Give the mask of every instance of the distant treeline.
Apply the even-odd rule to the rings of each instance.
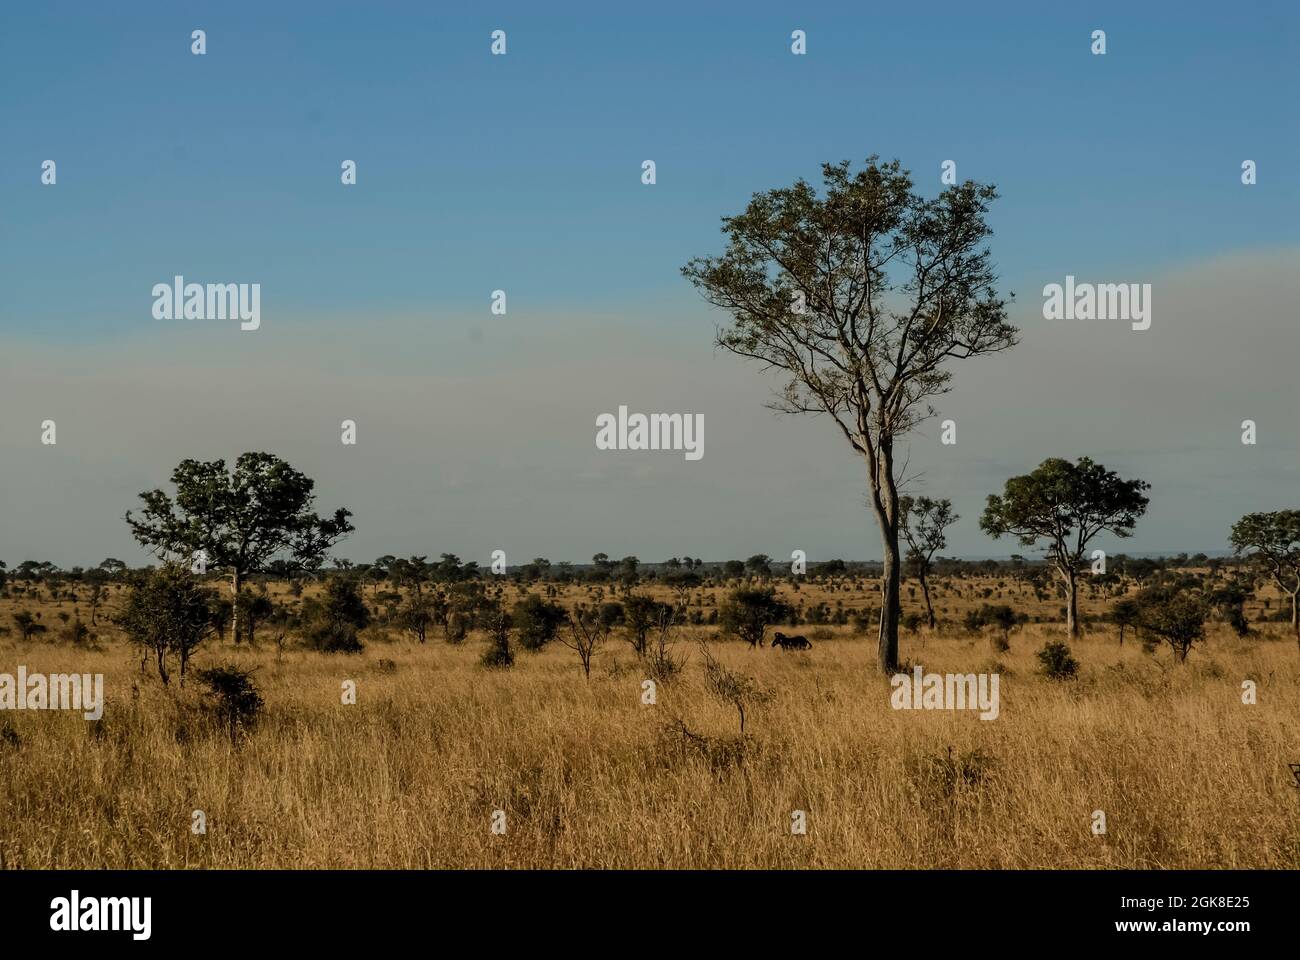
[[[880,578],[883,565],[877,561],[807,561],[804,574],[794,574],[792,564],[759,554],[743,560],[707,561],[691,557],[673,558],[663,562],[644,562],[632,555],[615,560],[598,553],[590,563],[554,562],[542,557],[523,564],[505,565],[503,574],[452,554],[442,554],[436,562],[423,557],[400,558],[386,555],[366,564],[339,559],[332,567],[310,573],[287,561],[271,561],[263,576],[275,580],[310,579],[329,572],[348,573],[366,582],[398,581],[451,582],[503,578],[518,581],[566,583],[661,582],[672,587],[746,578],[788,578],[799,576],[814,580],[831,577]],[[133,568],[120,560],[111,557],[92,567],[75,566],[65,570],[52,563],[27,560],[10,569],[0,560],[0,588],[9,580],[53,585],[60,583],[102,583],[124,581],[133,572],[152,568],[152,564]],[[1214,570],[1242,565],[1240,558],[1181,553],[1173,556],[1137,557],[1119,553],[1106,559],[1107,575],[1143,580],[1165,571],[1190,568]],[[1032,579],[1052,575],[1049,561],[1014,555],[1007,560],[934,557],[930,564],[933,574],[942,577],[1006,576]]]

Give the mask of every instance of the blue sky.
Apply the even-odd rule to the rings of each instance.
[[[390,375],[462,378],[465,402],[492,406],[487,371],[516,370],[532,398],[612,367],[611,389],[588,404],[592,414],[618,406],[617,384],[668,410],[654,384],[688,405],[697,375],[615,374],[650,344],[762,392],[758,372],[711,352],[712,313],[677,273],[687,258],[719,250],[718,217],[739,211],[752,192],[816,176],[823,160],[899,157],[925,193],[938,192],[941,161],[955,159],[959,177],[998,183],[992,246],[1004,281],[1033,322],[1042,285],[1070,273],[1124,282],[1198,273],[1204,264],[1285,263],[1300,247],[1296,101],[1300,11],[1293,3],[929,4],[473,4],[280,4],[223,2],[11,5],[0,20],[0,253],[6,268],[0,328],[14,374],[44,356],[36,397],[76,394],[99,356],[161,342],[148,290],[178,273],[192,280],[261,282],[267,335],[255,343],[270,378],[328,373],[335,396]],[[619,520],[616,547],[574,516],[562,531],[530,526],[529,548],[581,559],[598,549],[656,556],[663,519]],[[192,449],[166,444],[96,461],[95,474],[130,484],[143,459],[155,486],[180,456],[230,456],[160,398],[139,397],[142,408],[191,426]],[[879,554],[860,499],[836,500],[837,514],[787,517],[814,547],[867,559]],[[684,520],[680,550],[705,557],[778,549],[737,518],[707,532]],[[496,470],[514,407],[457,446],[457,460]],[[284,402],[261,410],[267,445],[293,450],[304,429]],[[1173,516],[1136,550],[1217,547]],[[767,418],[711,437],[784,449],[790,429]],[[26,423],[0,426],[3,458],[18,466],[34,455]],[[244,340],[225,369],[207,366],[213,384],[242,376],[252,394],[260,388]],[[356,553],[401,551],[380,541],[412,534],[397,521],[373,527]],[[24,549],[41,547],[41,532],[8,515],[0,531]],[[129,505],[116,489],[103,505],[73,485],[64,494],[114,518]],[[860,474],[820,426],[816,435],[850,486]],[[608,333],[585,367],[567,369],[574,341]],[[84,550],[125,552],[124,531],[106,525]],[[491,327],[487,299],[496,287],[509,291],[510,318]],[[174,363],[202,364],[199,337],[175,340]],[[1001,552],[976,534],[973,518],[957,544],[967,552]],[[1040,451],[1027,446],[989,470],[1028,469]],[[49,487],[41,466],[10,475],[18,489]],[[475,539],[474,526],[442,530],[432,520],[423,537]],[[772,514],[767,491],[754,489],[736,507]],[[490,32],[507,30],[508,55],[489,56]],[[57,160],[58,186],[39,185],[40,163]],[[358,162],[358,186],[339,185],[342,160]],[[1259,185],[1240,185],[1241,160],[1257,161]],[[790,55],[791,30],[807,31],[808,55]],[[128,386],[97,369],[103,399]],[[207,31],[207,55],[190,54],[190,30]],[[1108,54],[1090,55],[1091,30],[1106,30]],[[400,457],[392,448],[376,452],[370,476]],[[490,539],[447,545],[466,555],[491,547]],[[655,160],[658,184],[640,184],[640,163]],[[1160,443],[1136,438],[1115,452],[1153,451]],[[12,419],[34,402],[29,390],[7,405]],[[1270,339],[1255,346],[1264,355],[1299,345]],[[1292,474],[1259,483],[1280,497]],[[81,406],[64,412],[70,444]],[[465,506],[484,525],[493,504]],[[991,490],[982,478],[967,494],[973,503]],[[1294,302],[1260,294],[1269,311]],[[1294,409],[1295,391],[1268,400]],[[1295,458],[1290,436],[1274,455]],[[540,452],[533,468],[557,470]],[[840,539],[849,516],[856,540]]]

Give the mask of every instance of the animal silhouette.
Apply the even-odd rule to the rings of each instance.
[[[812,645],[810,641],[805,637],[801,635],[793,636],[787,636],[780,632],[776,632],[772,640],[771,646],[775,648],[779,647],[783,649],[811,649]]]

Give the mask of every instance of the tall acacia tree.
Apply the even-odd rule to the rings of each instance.
[[[1086,548],[1095,535],[1105,531],[1122,538],[1131,536],[1136,522],[1145,512],[1149,499],[1142,493],[1151,486],[1142,480],[1125,480],[1085,456],[1074,463],[1056,457],[1046,460],[1029,474],[1008,479],[1003,495],[990,495],[980,525],[982,530],[996,539],[1006,534],[1016,535],[1025,547],[1045,540],[1047,556],[1065,581],[1067,592],[1067,630],[1070,637],[1078,636],[1077,579],[1083,568]]]
[[[1285,510],[1247,514],[1232,526],[1230,541],[1238,554],[1248,555],[1265,570],[1283,594],[1288,596],[1291,602],[1291,625],[1300,646],[1300,510]]]
[[[240,628],[240,588],[245,577],[263,570],[273,558],[285,558],[298,569],[313,570],[322,565],[331,547],[353,530],[347,509],[338,509],[332,518],[321,518],[312,511],[314,481],[271,454],[249,452],[240,456],[231,472],[223,460],[203,462],[187,458],[176,467],[170,479],[177,490],[174,499],[160,489],[139,494],[145,506],[138,520],[128,511],[124,517],[137,541],[163,559],[190,562],[201,556],[207,565],[226,572],[231,580],[233,633],[238,639]]]
[[[937,500],[927,497],[901,496],[899,500],[899,511],[901,531],[909,549],[908,559],[916,573],[922,589],[927,611],[929,627],[933,630],[937,626],[928,585],[928,576],[931,570],[933,556],[937,551],[946,547],[946,528],[956,522],[960,517],[953,512],[951,501],[947,499]]]
[[[787,380],[772,407],[779,412],[830,415],[850,445],[864,459],[871,506],[881,532],[883,556],[882,605],[878,643],[878,666],[887,674],[897,670],[901,572],[898,441],[934,411],[928,401],[950,389],[949,361],[1001,351],[1015,345],[1017,330],[1006,322],[1006,301],[997,293],[985,215],[996,189],[970,181],[947,188],[934,200],[919,196],[898,161],[882,162],[873,155],[856,174],[847,162],[822,165],[822,195],[801,178],[790,187],[755,194],[744,212],[721,221],[728,244],[722,256],[693,259],[681,270],[709,302],[731,314],[731,326],[719,329],[716,342],[724,349],[782,371]]]

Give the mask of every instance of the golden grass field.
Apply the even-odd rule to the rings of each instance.
[[[436,630],[422,647],[396,632],[354,657],[210,642],[196,655],[197,666],[230,661],[255,668],[266,710],[236,748],[202,709],[196,686],[164,688],[106,623],[101,609],[97,651],[0,635],[0,671],[103,672],[108,702],[102,722],[58,712],[0,712],[0,765],[0,865],[6,868],[751,868],[1294,868],[1300,865],[1300,795],[1287,764],[1300,762],[1300,654],[1286,624],[1261,624],[1243,641],[1216,622],[1183,666],[1098,624],[1072,646],[1082,666],[1078,681],[1057,683],[1038,675],[1035,653],[1062,626],[1032,623],[1011,633],[1011,651],[995,654],[989,638],[954,629],[903,635],[902,658],[936,672],[998,671],[1001,675],[1001,717],[984,722],[973,712],[893,711],[888,681],[874,671],[875,638],[847,627],[786,629],[815,639],[811,653],[789,653],[722,640],[710,646],[723,663],[753,676],[771,698],[750,713],[742,740],[734,711],[708,697],[697,643],[715,628],[680,627],[677,650],[690,658],[681,677],[659,686],[657,705],[641,704],[643,670],[626,642],[612,637],[585,681],[574,653],[553,643],[537,655],[520,650],[512,670],[480,668],[481,636],[454,647]],[[0,602],[0,624],[18,609],[40,610],[53,636],[62,604],[13,597]],[[800,598],[869,604],[876,586],[857,592],[804,586]],[[964,581],[961,597],[943,583],[935,606],[957,612],[979,592],[980,582]],[[1243,705],[1240,685],[1249,678],[1258,684],[1258,704]],[[341,683],[356,680],[357,704],[341,704]],[[790,832],[794,810],[807,811],[807,835]],[[194,809],[208,817],[205,836],[190,832]],[[1106,812],[1107,834],[1091,833],[1094,810]],[[505,811],[505,834],[489,829],[497,809]],[[1029,613],[1034,605],[1008,588],[1008,599]],[[565,599],[589,601],[587,588],[568,588]],[[703,740],[685,741],[678,720]]]

